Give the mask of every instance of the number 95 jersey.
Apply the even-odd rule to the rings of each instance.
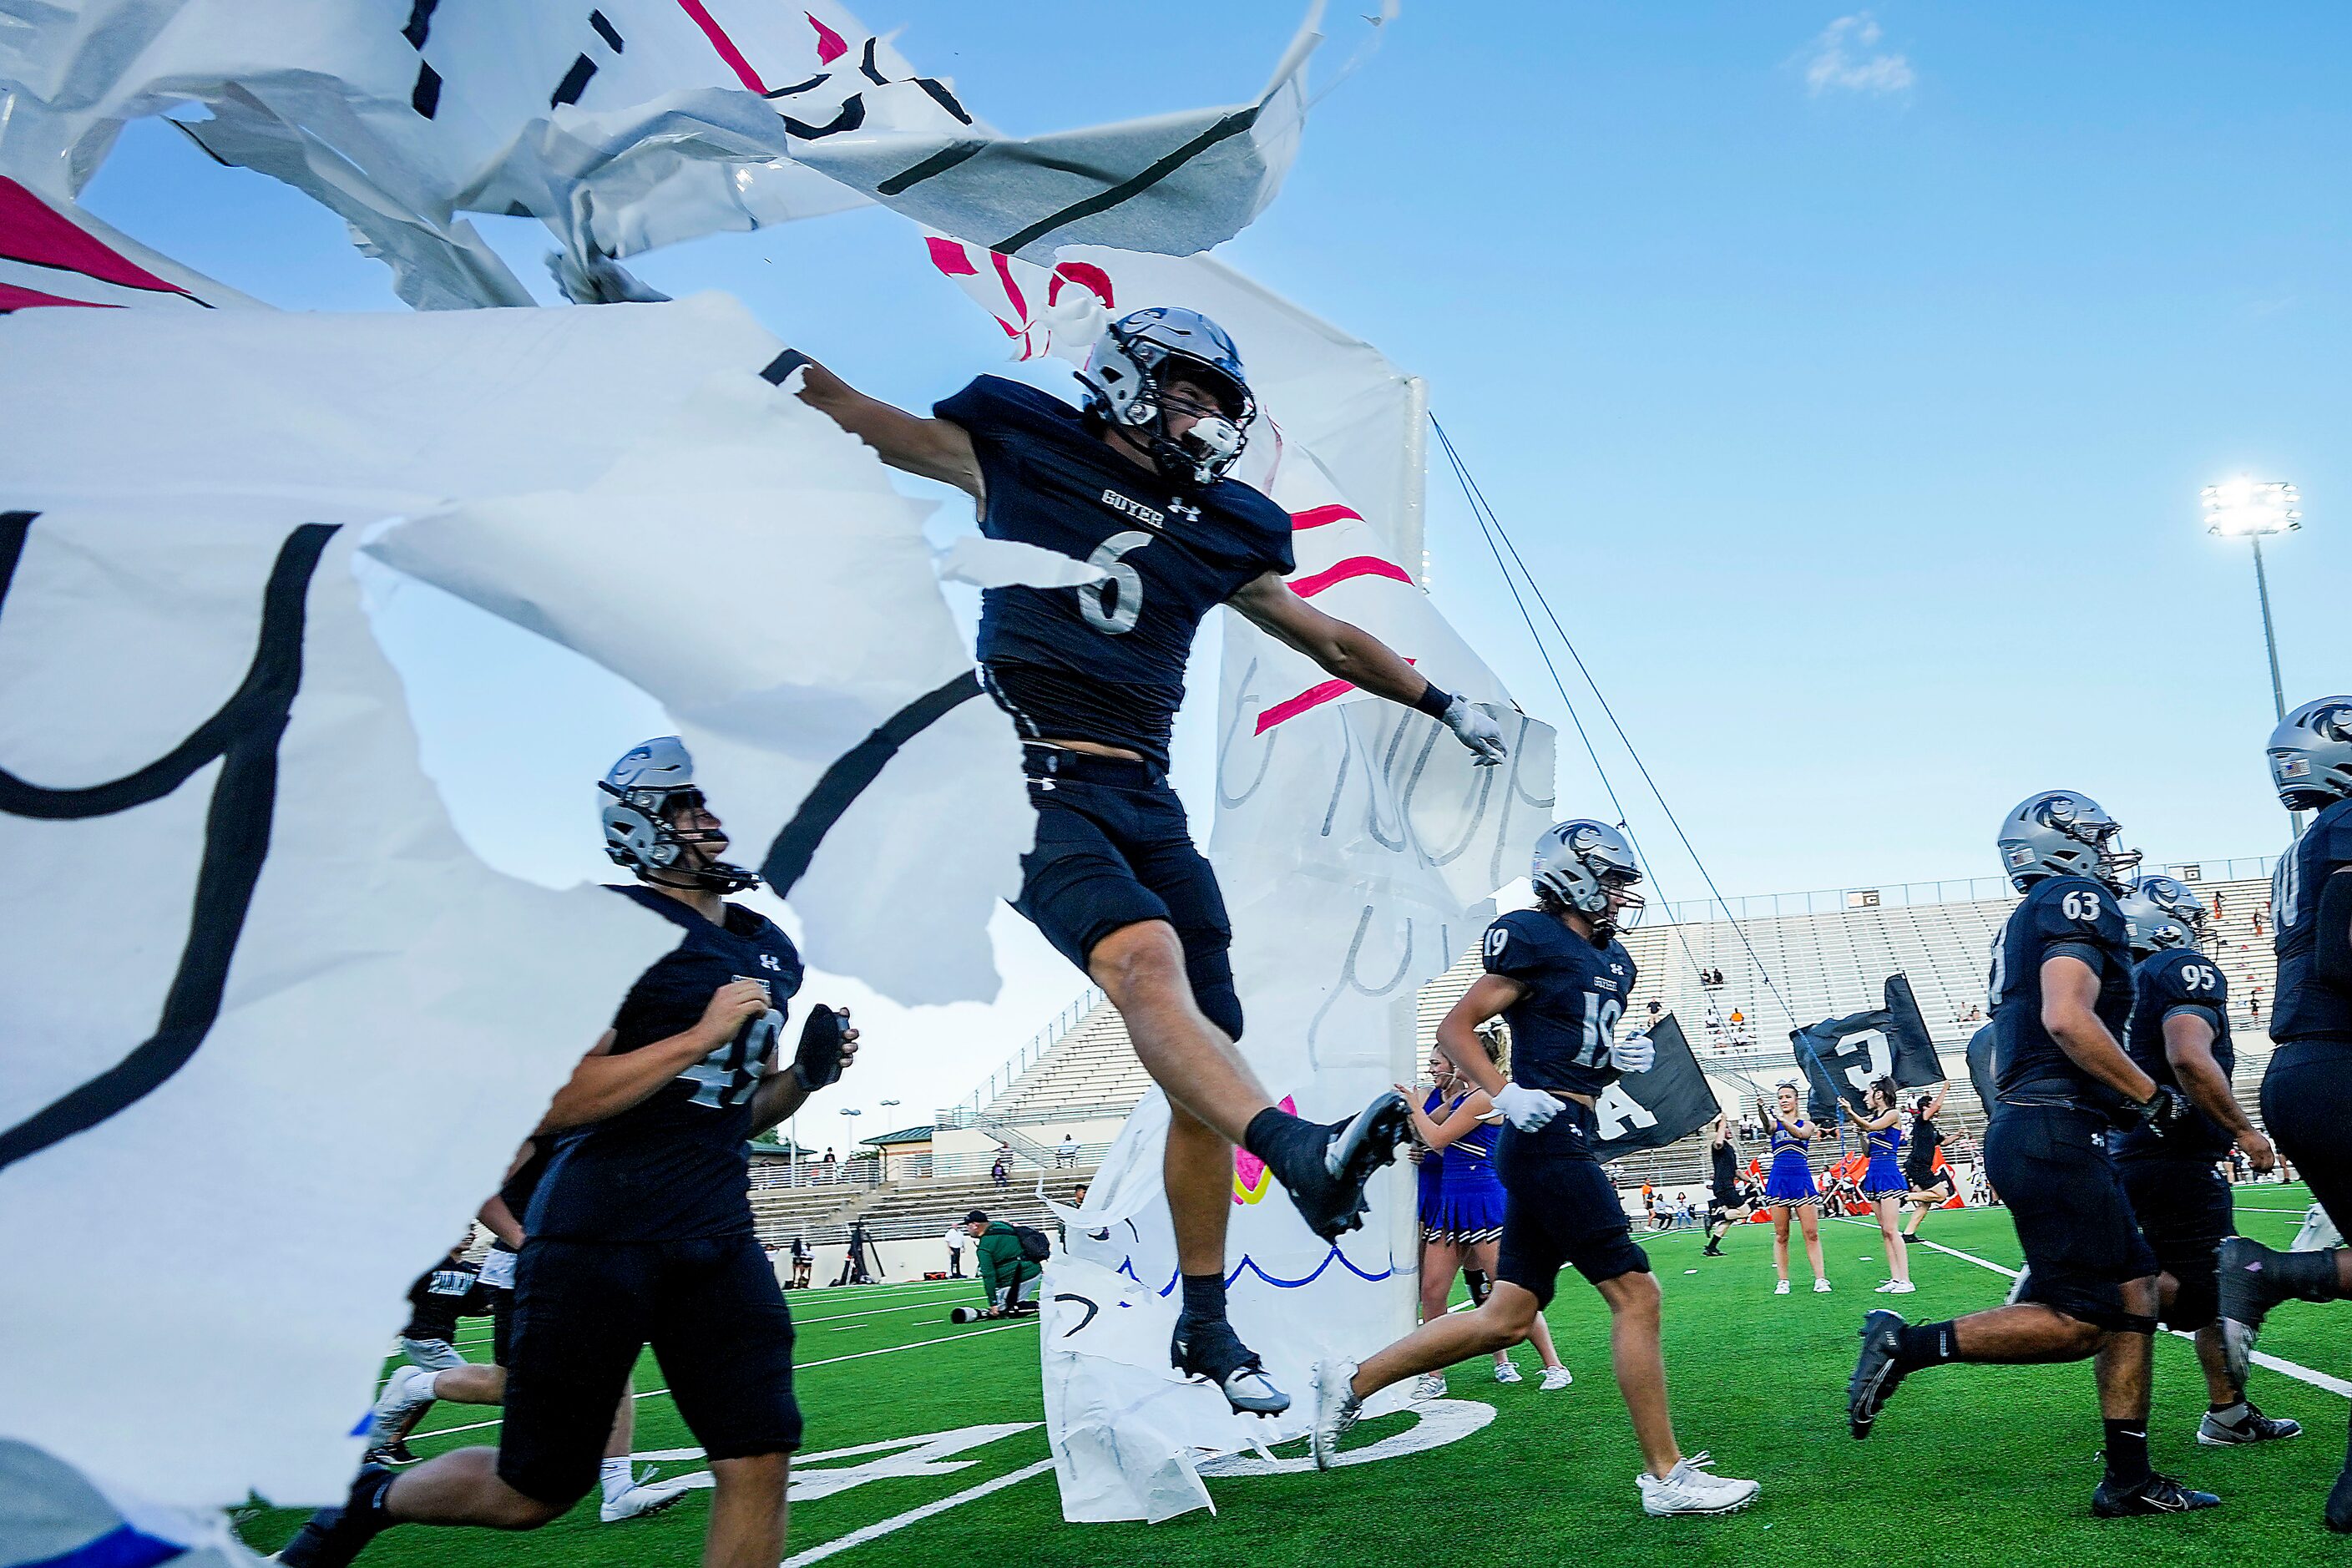
[[[2131,1009],[2133,968],[2124,919],[2113,890],[2086,877],[2053,877],[2035,882],[2011,914],[1995,942],[1989,990],[1998,1096],[2003,1102],[2064,1105],[2107,1113],[2120,1108],[2122,1099],[2075,1065],[2042,1025],[2042,964],[2054,955],[2078,958],[2099,977],[2095,1013],[2121,1045]]]
[[[1615,1028],[1635,980],[1635,967],[1625,949],[1614,940],[1599,949],[1554,916],[1531,908],[1505,914],[1489,926],[1481,947],[1485,972],[1516,981],[1525,988],[1522,997],[1504,1014],[1511,1032],[1510,1070],[1513,1080],[1526,1087],[1596,1096],[1620,1075],[1610,1060]]]

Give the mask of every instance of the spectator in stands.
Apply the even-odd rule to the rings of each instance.
[[[2212,911],[2214,919],[2218,921],[2223,917],[2225,899],[2222,891],[2217,889],[2212,895]]]
[[[1066,1131],[1055,1152],[1055,1168],[1076,1168],[1078,1163],[1079,1147],[1073,1134]]]
[[[2264,921],[2262,913],[2258,912],[2252,917],[2252,934],[2258,938],[2264,934]]]
[[[1662,1005],[1659,1000],[1654,998],[1647,1003],[1647,1010],[1650,1020],[1654,1026],[1662,1012]]]
[[[823,1156],[821,1166],[821,1179],[829,1184],[836,1179],[837,1163],[835,1152],[829,1147]]]
[[[1091,1184],[1082,1181],[1076,1184],[1070,1206],[1084,1209]]]
[[[950,1279],[963,1279],[961,1268],[962,1257],[965,1245],[970,1238],[968,1233],[961,1224],[950,1224],[945,1234],[944,1240],[948,1251],[950,1267],[949,1273]]]
[[[1009,1163],[1010,1151],[1008,1146],[1000,1145],[995,1152],[991,1173],[992,1184],[999,1187],[1009,1187]]]
[[[996,1317],[1012,1316],[1026,1309],[1034,1310],[1034,1282],[1042,1274],[1042,1263],[1025,1256],[1014,1226],[1002,1220],[992,1222],[984,1212],[976,1208],[967,1215],[964,1228],[977,1242],[975,1259],[976,1276],[985,1290],[989,1304],[983,1315]]]

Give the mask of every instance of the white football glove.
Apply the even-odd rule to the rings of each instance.
[[[1611,1048],[1611,1063],[1619,1072],[1637,1074],[1646,1072],[1654,1066],[1655,1058],[1655,1046],[1650,1035],[1641,1031],[1613,1042]]]
[[[1564,1109],[1564,1102],[1547,1091],[1523,1087],[1514,1082],[1506,1084],[1494,1097],[1495,1106],[1517,1130],[1527,1132],[1538,1131]]]
[[[1502,730],[1494,719],[1483,710],[1471,705],[1465,697],[1454,695],[1442,713],[1442,722],[1475,755],[1477,766],[1492,766],[1503,760],[1507,753]]]

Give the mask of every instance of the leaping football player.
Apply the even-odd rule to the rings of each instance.
[[[2139,1226],[2159,1263],[2159,1317],[2165,1327],[2192,1335],[2207,1384],[2210,1402],[2196,1436],[2205,1446],[2237,1446],[2300,1436],[2299,1423],[2267,1416],[2245,1398],[2243,1385],[2230,1379],[2218,1318],[2218,1250],[2235,1227],[2231,1187],[2217,1168],[2236,1145],[2261,1173],[2274,1170],[2277,1155],[2266,1137],[2250,1123],[2231,1090],[2235,1058],[2229,1027],[2227,977],[2200,950],[2206,910],[2187,885],[2167,875],[2140,878],[2120,901],[2133,955],[2135,1000],[2125,1046],[2133,1061],[2158,1082],[2174,1085],[2192,1102],[2192,1112],[2165,1135],[2131,1128],[2116,1136],[2117,1166]]]
[[[1084,374],[1085,408],[1018,383],[983,374],[922,418],[863,395],[809,361],[799,395],[900,469],[952,485],[974,498],[985,535],[1042,547],[1105,569],[1108,580],[1082,587],[994,587],[984,592],[977,650],[986,688],[1021,732],[1037,832],[1016,906],[1065,956],[1089,974],[1120,1013],[1140,1063],[1171,1100],[1163,1173],[1183,1284],[1171,1363],[1220,1387],[1236,1411],[1274,1415],[1291,1403],[1226,1321],[1223,1273],[1234,1142],[1263,1160],[1310,1228],[1328,1241],[1360,1225],[1365,1183],[1410,1134],[1403,1097],[1387,1091],[1349,1121],[1326,1127],[1280,1110],[1234,1047],[1244,1024],[1228,959],[1231,931],[1219,887],[1165,774],[1187,659],[1202,618],[1223,603],[1343,681],[1431,715],[1488,764],[1505,755],[1495,719],[1429,681],[1374,636],[1314,608],[1283,580],[1294,566],[1290,517],[1265,495],[1230,476],[1258,412],[1238,350],[1220,326],[1191,310],[1154,306],[1113,320]]]
[[[2278,980],[2269,1031],[2277,1047],[2261,1085],[2261,1110],[2280,1154],[2298,1170],[2338,1232],[2352,1222],[2352,696],[2333,696],[2300,705],[2275,727],[2265,750],[2280,801],[2290,810],[2318,813],[2281,858],[2273,874],[2272,909]],[[2336,1300],[2352,1297],[2352,1251],[2340,1245],[2320,1250],[2279,1252],[2235,1237],[2221,1248],[2221,1312],[2230,1378],[2242,1388],[2255,1337],[2270,1310],[2286,1300]],[[2324,1521],[2336,1532],[2352,1532],[2352,1447],[2326,1503]]]
[[[2133,1122],[2163,1135],[2185,1118],[2189,1105],[2178,1089],[2148,1076],[2120,1044],[2132,1002],[2132,964],[2119,899],[2139,858],[2118,847],[2119,826],[2094,800],[2074,791],[2046,791],[2029,797],[2004,817],[1996,839],[2004,871],[2023,897],[1995,940],[1989,989],[1995,1056],[1995,1101],[1983,1145],[1986,1173],[2011,1211],[2028,1268],[2011,1303],[1954,1321],[1912,1326],[1887,1309],[1868,1312],[1848,1394],[1851,1434],[1864,1439],[1894,1390],[1909,1373],[1948,1363],[2051,1363],[2094,1358],[2105,1433],[2105,1473],[2092,1498],[2092,1512],[2102,1519],[2212,1508],[2221,1500],[2151,1469],[2147,1440],[2153,1334],[2158,1305],[2158,1261],[2141,1234],[2107,1143],[2114,1126]]]
[[[1614,1031],[1635,979],[1634,964],[1615,934],[1643,902],[1632,888],[1641,876],[1628,841],[1614,826],[1579,818],[1552,826],[1538,840],[1530,877],[1538,905],[1499,917],[1483,938],[1484,973],[1438,1026],[1437,1045],[1464,1077],[1487,1094],[1508,1125],[1498,1134],[1493,1160],[1507,1195],[1492,1293],[1475,1311],[1441,1315],[1360,1363],[1341,1360],[1319,1363],[1311,1448],[1318,1468],[1331,1468],[1366,1399],[1381,1388],[1519,1342],[1552,1299],[1562,1265],[1573,1265],[1598,1291],[1611,1310],[1612,1366],[1645,1463],[1636,1483],[1645,1512],[1654,1516],[1732,1513],[1749,1505],[1760,1483],[1716,1476],[1678,1447],[1670,1415],[1661,1341],[1662,1294],[1612,1183],[1593,1154],[1596,1098],[1622,1073],[1648,1071],[1655,1050],[1646,1033],[1617,1040]],[[1476,1029],[1496,1016],[1507,1017],[1513,1046],[1509,1080],[1480,1045]]]

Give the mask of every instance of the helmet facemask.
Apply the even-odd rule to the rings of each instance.
[[[1084,376],[1095,411],[1125,437],[1143,447],[1162,476],[1172,482],[1204,487],[1220,480],[1243,454],[1258,409],[1247,385],[1223,368],[1157,342],[1122,321],[1110,322]],[[1211,396],[1206,406],[1174,391],[1171,384],[1180,379],[1200,384]],[[1193,416],[1193,424],[1180,437],[1170,432],[1171,412]]]
[[[758,886],[761,878],[751,870],[715,858],[709,847],[726,847],[730,840],[722,831],[677,826],[677,817],[703,810],[706,801],[697,786],[622,788],[600,780],[598,788],[619,805],[606,811],[607,857],[627,868],[650,885],[676,889],[730,893]]]

